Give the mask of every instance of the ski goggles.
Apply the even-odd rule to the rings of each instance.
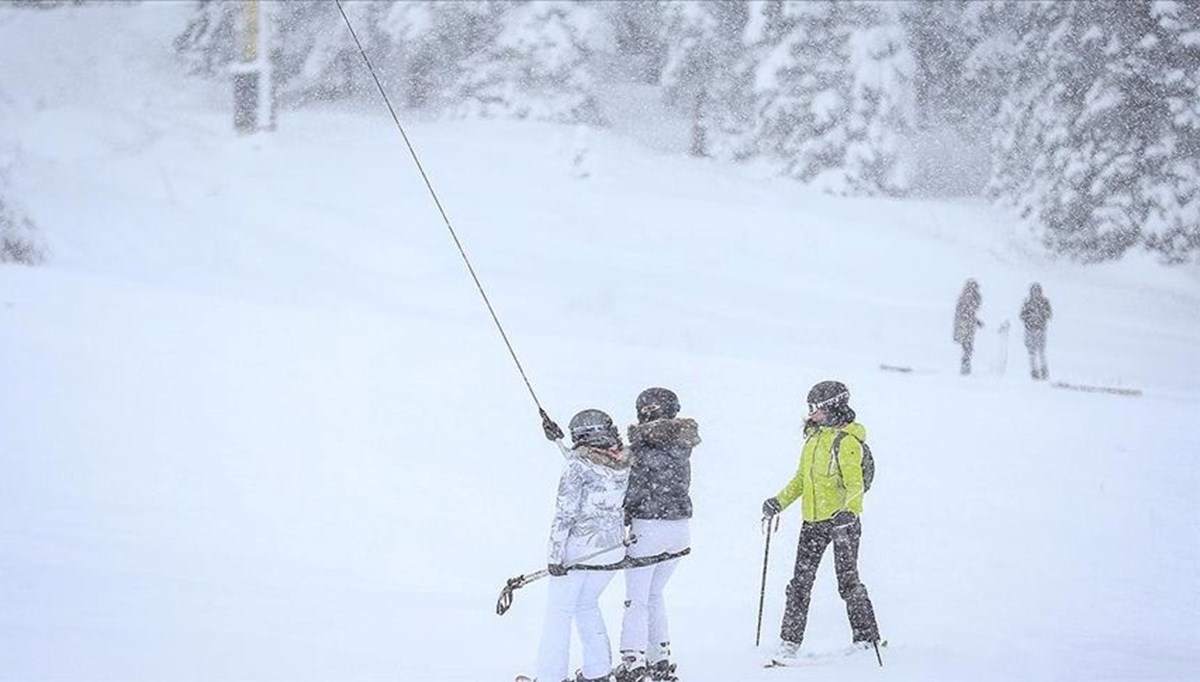
[[[572,440],[577,443],[582,442],[614,441],[618,436],[618,432],[614,426],[597,424],[580,427],[571,430]]]
[[[655,416],[664,412],[663,406],[657,403],[650,403],[645,405],[644,405],[638,409],[638,414],[642,416]]]
[[[815,403],[811,402],[808,403],[808,407],[810,415],[828,406],[842,402],[847,402],[849,398],[849,391],[843,391],[824,400]]]

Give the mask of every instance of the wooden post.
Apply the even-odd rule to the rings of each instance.
[[[268,31],[271,22],[262,15],[269,9],[259,0],[243,0],[241,4],[242,23],[241,40],[241,61],[233,66],[234,106],[234,128],[241,133],[251,133],[256,131],[274,129],[273,87],[271,70]]]

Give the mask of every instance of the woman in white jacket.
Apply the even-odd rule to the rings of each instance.
[[[601,410],[584,410],[573,417],[569,425],[573,447],[562,449],[566,459],[560,480],[549,545],[548,570],[551,574],[544,627],[539,649],[536,679],[540,682],[559,682],[568,679],[571,621],[575,622],[583,649],[583,667],[577,682],[601,682],[609,680],[612,667],[610,643],[598,602],[600,595],[612,579],[616,571],[593,568],[620,562],[624,557],[624,500],[629,478],[628,457],[612,419]],[[607,548],[613,551],[592,557],[586,566],[575,564],[573,560]]]

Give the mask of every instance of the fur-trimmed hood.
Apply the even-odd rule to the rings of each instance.
[[[634,519],[675,520],[690,518],[692,514],[692,502],[690,498],[690,460],[693,448],[701,442],[696,421],[687,417],[656,420],[630,426],[629,431],[632,466],[628,491],[625,500],[625,511]]]
[[[701,442],[698,432],[698,426],[695,420],[688,418],[669,418],[631,425],[628,429],[630,444],[641,443],[657,447],[671,443],[678,443],[687,447],[694,447]]]

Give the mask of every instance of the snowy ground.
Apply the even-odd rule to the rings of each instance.
[[[31,12],[0,9],[0,88],[13,98],[3,134],[21,144],[12,186],[46,234],[52,265],[0,270],[0,679],[22,680],[504,680],[533,666],[545,586],[526,587],[503,619],[492,612],[503,579],[542,566],[558,456],[541,437],[534,409],[383,108],[284,114],[276,135],[236,138],[220,101],[164,66],[173,5]],[[414,123],[410,130],[545,405],[562,423],[581,407],[600,406],[628,424],[637,391],[657,383],[675,388],[706,438],[694,461],[694,550],[670,587],[675,655],[688,682],[785,679],[1195,679],[1200,677],[1200,423],[1200,294],[1194,272],[1166,271],[1138,260],[1092,269],[1045,261],[1001,215],[975,204],[841,200],[654,150],[627,136],[524,123]],[[881,671],[870,658],[842,659],[813,670],[762,670],[752,643],[762,552],[758,507],[794,470],[805,390],[830,376],[850,384],[880,471],[865,506],[862,570],[890,645]],[[1012,320],[1031,281],[1041,280],[1055,307],[1048,354],[1054,379],[1143,388],[1141,399],[1057,390],[1028,381],[1019,332],[1008,339],[1008,373],[1000,375],[1000,322]],[[966,276],[980,279],[984,302],[978,376],[960,379],[950,334],[953,303]],[[806,644],[816,651],[836,650],[849,634],[828,564],[816,587]],[[765,633],[773,645],[799,523],[789,512],[772,551]],[[95,57],[116,30],[128,33],[126,56]],[[605,595],[614,637],[622,592],[619,581]],[[879,372],[881,362],[915,367],[913,375]]]

